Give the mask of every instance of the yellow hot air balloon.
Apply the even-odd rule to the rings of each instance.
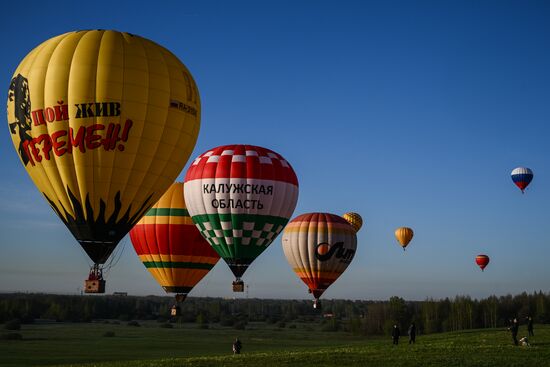
[[[404,250],[412,239],[414,235],[414,233],[412,229],[407,227],[399,227],[395,232],[395,236],[397,240],[400,244]]]
[[[342,216],[355,230],[357,232],[359,231],[363,224],[363,222],[362,217],[357,213],[353,212],[349,212],[347,213],[346,213]]]
[[[171,52],[151,41],[131,34],[113,31],[91,30],[71,32],[53,38],[39,45],[26,56],[14,72],[9,89],[8,104],[8,121],[12,139],[21,161],[37,187],[60,218],[79,242],[95,264],[90,275],[90,280],[99,281],[99,285],[89,283],[88,292],[101,292],[103,287],[100,269],[118,243],[168,188],[183,168],[195,144],[200,126],[200,102],[196,85],[189,71]]]

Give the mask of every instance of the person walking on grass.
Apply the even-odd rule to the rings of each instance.
[[[232,346],[232,349],[234,354],[240,354],[241,348],[242,348],[242,344],[238,337],[237,337],[234,342]]]
[[[534,336],[533,325],[533,320],[531,316],[528,316],[527,318],[527,322],[528,336]]]
[[[395,325],[394,323],[392,330],[392,335],[393,345],[398,345],[400,334],[400,330],[396,323]]]
[[[515,346],[518,346],[518,342],[517,337],[519,329],[519,324],[516,318],[514,318],[509,328],[507,329],[511,332],[512,338],[513,341]]]
[[[416,327],[414,322],[412,322],[408,330],[409,340],[409,344],[413,344],[415,343],[416,333]]]

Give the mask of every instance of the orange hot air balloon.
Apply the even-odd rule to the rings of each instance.
[[[315,299],[314,308],[320,307],[319,299],[326,289],[336,281],[347,268],[355,254],[357,242],[356,231],[343,217],[328,213],[308,213],[299,216],[290,221],[283,232],[282,245],[285,256],[296,274],[308,287]]]
[[[407,227],[399,227],[395,232],[395,236],[400,245],[403,249],[404,251],[412,239],[414,235],[414,233],[412,229]]]
[[[66,33],[45,41],[30,52],[21,62],[13,74],[8,93],[7,113],[10,135],[21,162],[38,189],[94,263],[85,288],[86,293],[104,293],[105,282],[102,277],[101,269],[119,242],[174,181],[183,168],[194,147],[200,127],[200,102],[196,85],[190,73],[178,58],[165,48],[147,39],[127,33],[105,30],[87,30]]]
[[[478,255],[477,255],[475,260],[477,265],[479,266],[482,271],[484,271],[485,267],[489,264],[490,259],[489,256],[482,254]]]
[[[184,199],[183,188],[184,184],[175,182],[161,198],[145,215],[130,232],[131,241],[140,259],[159,284],[169,293],[177,293],[176,300],[183,301],[187,295],[193,288],[213,267],[218,261],[220,257],[203,237],[194,224],[188,212]]]

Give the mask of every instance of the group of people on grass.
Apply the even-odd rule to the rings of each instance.
[[[414,344],[416,339],[416,326],[414,322],[412,322],[409,327],[407,333],[409,337],[409,344]],[[394,324],[392,330],[392,335],[393,345],[398,345],[399,341],[400,334],[400,330],[397,324]]]
[[[508,329],[511,333],[514,345],[519,345],[519,342],[517,338],[519,330],[519,323],[516,317],[512,320],[510,320],[510,325]],[[416,326],[414,322],[412,322],[409,327],[407,333],[409,337],[409,344],[415,344],[416,338]],[[392,335],[393,345],[398,345],[400,336],[400,330],[398,325],[394,323],[392,330]],[[526,318],[527,322],[528,337],[534,336],[533,320],[531,316]],[[238,337],[237,337],[233,343],[232,348],[234,354],[240,354],[242,344]],[[529,345],[527,337],[521,339],[522,344]]]
[[[527,322],[527,326],[528,336],[523,338],[518,341],[517,336],[518,336],[519,328],[519,323],[517,319],[517,317],[510,321],[510,325],[508,329],[511,333],[512,338],[514,345],[518,346],[520,341],[523,345],[529,345],[528,337],[530,337],[534,336],[533,320],[531,316],[526,317]]]
[[[531,316],[526,317],[527,325],[528,336],[523,338],[518,341],[517,337],[519,330],[519,323],[516,317],[510,321],[510,325],[508,329],[511,333],[514,345],[518,346],[520,342],[524,345],[529,345],[528,337],[530,337],[534,336],[533,320]],[[414,344],[416,339],[416,326],[414,322],[412,322],[408,330],[409,344]],[[392,330],[392,337],[393,345],[398,345],[400,336],[400,330],[398,325],[394,323]]]

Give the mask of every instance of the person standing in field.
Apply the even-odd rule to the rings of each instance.
[[[527,322],[528,336],[534,336],[533,325],[533,320],[531,316],[528,316],[527,318]]]
[[[515,317],[511,323],[511,326],[507,329],[510,330],[514,344],[514,345],[518,346],[517,333],[518,335],[519,328],[519,324],[516,318]]]
[[[409,344],[413,344],[415,343],[416,333],[416,327],[414,322],[412,322],[408,330],[409,340]]]
[[[396,323],[395,325],[394,323],[392,330],[392,335],[393,345],[398,345],[400,333],[400,330]]]
[[[235,354],[240,354],[241,348],[242,348],[242,344],[240,340],[239,341],[238,337],[237,337],[234,342],[232,346],[233,352]]]

